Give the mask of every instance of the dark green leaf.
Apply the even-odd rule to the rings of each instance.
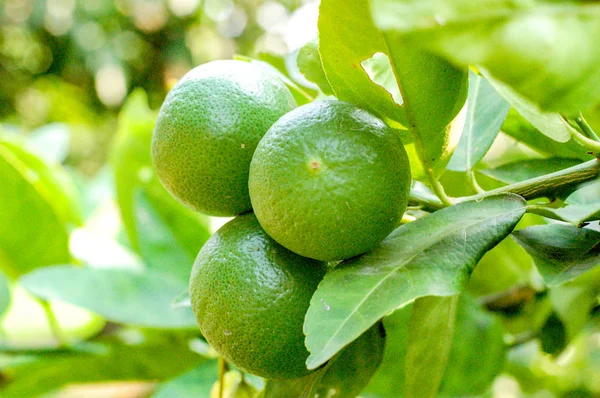
[[[600,232],[584,228],[580,228],[570,225],[551,224],[534,226],[513,232],[514,239],[532,256],[539,271],[548,286],[555,286],[565,283],[590,270],[600,263]]]
[[[338,355],[331,359],[324,367],[309,375],[302,378],[290,380],[268,380],[265,390],[265,398],[307,398],[332,396],[342,398],[355,398],[367,384],[379,366],[384,356],[385,338],[385,333],[382,325],[376,324],[348,346]]]
[[[467,172],[471,170],[485,155],[494,141],[507,114],[510,106],[494,89],[485,78],[479,76],[471,71],[469,75],[469,88],[467,104],[466,122],[457,147],[447,167],[450,170]]]
[[[570,2],[539,1],[534,3],[497,0],[474,2],[450,0],[372,0],[372,8],[377,26],[384,30],[400,31],[408,37],[414,45],[424,46],[458,64],[467,65],[472,64],[484,66],[496,78],[512,86],[517,92],[539,104],[544,109],[571,114],[584,110],[600,102],[600,71],[596,66],[600,61],[600,52],[596,43],[600,35],[600,7],[594,4],[579,4]]]
[[[343,262],[327,274],[312,298],[305,322],[306,345],[311,354],[307,360],[308,368],[315,368],[324,363],[386,314],[420,297],[429,295],[450,296],[459,293],[463,288],[476,264],[483,255],[506,237],[512,230],[524,213],[525,201],[517,195],[502,195],[475,202],[465,202],[439,211],[397,228],[377,248],[366,254]]]
[[[133,335],[143,341],[137,343],[120,341],[107,338],[98,341],[105,349],[97,353],[67,352],[47,353],[38,357],[29,357],[29,361],[18,362],[2,369],[9,378],[3,380],[2,390],[0,394],[3,398],[37,397],[56,390],[69,384],[116,381],[126,381],[145,380],[152,381],[169,379],[189,369],[204,360],[195,353],[189,350],[187,337],[173,334],[154,337],[149,339],[140,332],[133,330]]]
[[[595,181],[585,185],[567,197],[564,203],[565,206],[560,208],[554,208],[547,206],[531,206],[528,211],[547,217],[578,224],[584,221],[596,220],[600,219],[600,181]]]
[[[440,396],[447,397],[484,396],[489,389],[497,375],[501,372],[505,360],[506,348],[503,340],[505,329],[499,317],[484,310],[468,295],[462,294],[458,306],[454,336],[447,367],[443,377],[440,389]]]
[[[546,157],[575,158],[573,159],[589,160],[594,157],[588,153],[587,149],[572,139],[564,143],[560,143],[549,138],[539,132],[531,123],[526,120],[513,109],[511,109],[502,127],[503,132],[537,152]]]
[[[524,160],[508,163],[493,169],[483,169],[478,171],[499,181],[510,184],[541,176],[562,170],[580,164],[581,160],[562,158],[551,158],[547,159],[534,159]]]
[[[335,94],[340,100],[351,102],[386,120],[394,127],[408,128],[411,134],[403,137],[410,157],[413,177],[424,180],[428,173],[439,174],[446,164],[454,148],[453,141],[463,127],[458,119],[457,123],[451,123],[462,107],[466,98],[467,74],[465,69],[457,69],[442,59],[411,45],[395,34],[384,35],[371,22],[368,2],[357,0],[348,1],[336,0],[323,0],[320,5],[319,30],[319,49],[325,74]],[[387,56],[402,98],[394,100],[390,90],[372,81],[363,63],[379,53]]]
[[[217,361],[210,361],[204,363],[198,367],[174,379],[162,383],[154,393],[151,398],[210,398],[210,394],[212,386],[218,380]]]
[[[0,143],[0,204],[0,268],[9,278],[17,278],[22,274],[42,266],[67,262],[70,260],[66,215],[52,204],[61,198],[54,198],[50,195],[55,192],[39,173],[41,161],[37,160],[36,167],[32,167],[25,161],[33,159],[33,155],[28,155],[25,160],[13,151],[16,147]],[[20,149],[20,154],[26,153]]]
[[[438,297],[432,296],[420,298],[415,301],[410,322],[410,330],[405,365],[405,396],[410,397],[436,397],[448,362],[455,331],[456,315],[459,299],[459,295],[445,297]]]
[[[334,94],[322,68],[321,60],[318,49],[318,40],[314,40],[309,42],[300,49],[297,56],[297,62],[299,69],[306,79],[316,84],[324,94],[330,95]]]
[[[5,276],[0,272],[0,320],[3,315],[10,305],[11,301],[11,290],[9,284],[9,282]]]
[[[548,318],[538,334],[539,339],[540,339],[543,351],[552,355],[557,355],[564,350],[567,344],[566,328],[558,316],[553,312]]]
[[[37,270],[20,278],[20,284],[34,295],[49,300],[59,300],[91,310],[114,322],[156,328],[196,328],[196,321],[189,307],[172,308],[173,300],[187,287],[187,283],[171,275],[149,270],[142,273],[129,270],[114,268],[99,269],[89,268],[78,268],[70,266],[55,266]]]

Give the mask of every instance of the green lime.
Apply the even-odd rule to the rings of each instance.
[[[152,138],[152,157],[158,176],[163,184],[172,195],[196,211],[215,216],[232,216],[252,209],[248,192],[248,171],[252,155],[259,141],[271,125],[280,117],[296,106],[291,93],[280,79],[264,68],[247,62],[230,60],[222,60],[208,63],[195,68],[185,75],[168,94],[160,110]]]
[[[303,323],[311,298],[326,270],[324,263],[298,256],[278,244],[264,232],[252,212],[237,217],[223,226],[206,242],[195,261],[190,280],[190,294],[192,307],[203,335],[213,348],[229,361],[244,371],[269,379],[298,378],[311,372],[304,365],[309,354],[304,344]]]
[[[322,101],[304,105],[285,115],[270,128],[257,147],[250,167],[249,188],[254,211],[261,225],[271,237],[288,249],[303,256],[325,261],[346,259],[370,250],[382,241],[399,223],[407,205],[411,180],[408,157],[399,138],[384,122],[367,112],[347,103],[336,101]]]

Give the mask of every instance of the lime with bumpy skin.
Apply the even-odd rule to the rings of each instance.
[[[250,166],[249,188],[254,211],[261,225],[271,237],[288,249],[303,256],[325,261],[346,259],[368,251],[381,242],[399,223],[407,205],[411,181],[409,161],[400,139],[384,122],[354,105],[337,101],[322,101],[304,105],[285,115],[270,128],[257,147]]]
[[[311,298],[326,270],[324,263],[302,257],[282,247],[264,232],[252,212],[237,217],[223,226],[203,246],[194,264],[190,280],[190,294],[192,306],[202,333],[211,346],[227,360],[244,371],[269,379],[298,378],[311,372],[304,365],[309,354],[304,344],[303,323]]]
[[[248,174],[250,161],[257,144],[268,129],[277,119],[296,106],[290,91],[275,75],[260,66],[241,61],[223,60],[208,63],[195,68],[186,74],[170,91],[161,107],[153,134],[152,145],[152,157],[159,179],[172,195],[194,210],[214,216],[233,216],[250,210],[251,206],[248,191]]]

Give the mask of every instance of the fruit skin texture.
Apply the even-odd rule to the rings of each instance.
[[[259,141],[271,125],[284,114],[296,106],[293,96],[284,84],[274,75],[259,66],[242,61],[222,60],[201,65],[188,72],[169,92],[160,110],[153,134],[152,147],[153,162],[159,178],[170,193],[192,209],[206,214],[218,216],[233,216],[248,211],[251,207],[248,191],[248,170],[252,155]]]
[[[322,101],[304,105],[285,115],[270,128],[257,147],[250,167],[249,188],[254,211],[262,227],[279,243],[290,250],[303,256],[325,261],[346,259],[368,251],[381,242],[399,223],[407,205],[411,181],[409,161],[401,141],[393,131],[378,118],[350,104],[337,101]]]
[[[326,270],[324,263],[298,256],[279,245],[263,231],[252,212],[237,217],[225,225],[210,238],[201,250],[194,264],[190,280],[190,294],[192,306],[202,333],[211,346],[226,359],[244,371],[270,379],[281,379],[301,377],[311,372],[306,367],[305,362],[309,354],[304,345],[303,322],[311,298]]]

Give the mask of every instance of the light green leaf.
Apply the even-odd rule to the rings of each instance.
[[[496,80],[483,69],[484,75],[494,88],[522,117],[529,122],[541,133],[555,141],[563,143],[568,141],[571,138],[570,127],[567,123],[558,113],[546,112],[541,111],[536,105],[512,90],[511,87]]]
[[[10,278],[17,278],[22,274],[43,266],[68,262],[70,259],[68,243],[69,238],[64,217],[49,201],[54,199],[47,196],[53,191],[37,173],[38,168],[32,168],[10,149],[14,148],[0,143],[0,184],[2,188],[0,192],[0,227],[0,269]]]
[[[545,157],[552,157],[569,158],[585,160],[589,160],[594,157],[589,154],[587,149],[572,139],[565,143],[561,143],[547,137],[539,132],[531,123],[526,120],[513,109],[511,109],[502,127],[502,131],[519,142],[524,144]]]
[[[9,282],[5,276],[0,272],[0,319],[4,314],[9,307],[11,302],[11,290],[9,284]]]
[[[403,134],[403,140],[410,158],[413,178],[426,179],[428,174],[438,175],[445,166],[458,139],[464,120],[453,121],[465,102],[467,93],[467,69],[457,69],[444,60],[407,43],[398,34],[384,34],[371,24],[369,2],[361,1],[323,0],[320,5],[319,30],[319,49],[325,74],[335,94],[340,100],[354,103],[382,118],[394,127],[401,129],[409,128],[409,134]],[[394,99],[390,93],[394,91],[374,82],[365,69],[364,62],[379,53],[388,57],[402,100]]]
[[[580,4],[571,2],[490,0],[483,2],[468,2],[464,0],[372,0],[372,8],[376,24],[383,30],[402,32],[414,45],[423,46],[457,64],[464,65],[474,64],[483,66],[496,78],[509,85],[521,95],[538,104],[542,109],[569,114],[575,114],[600,102],[600,70],[596,67],[600,60],[600,51],[596,43],[600,36],[600,6],[593,4]]]
[[[483,169],[478,171],[497,180],[507,184],[510,184],[545,175],[569,168],[580,164],[582,162],[578,159],[560,158],[550,158],[546,159],[536,159],[524,160],[508,163],[493,169]]]
[[[210,394],[212,386],[218,380],[217,361],[209,361],[171,380],[162,383],[154,393],[151,398],[210,398]]]
[[[600,181],[594,181],[586,184],[568,196],[564,203],[566,206],[559,208],[554,208],[547,206],[531,206],[529,212],[551,218],[577,224],[585,221],[600,220]]]
[[[430,296],[417,299],[414,304],[412,316],[410,320],[410,328],[405,365],[405,396],[410,397],[436,397],[449,359],[454,334],[459,295],[445,297]]]
[[[150,270],[143,273],[117,268],[96,269],[92,268],[78,268],[64,265],[43,268],[30,273],[20,278],[19,283],[33,295],[48,300],[59,300],[91,310],[114,322],[147,327],[168,329],[185,328],[194,329],[198,326],[189,307],[172,308],[173,300],[187,287],[187,283],[171,275]]]
[[[565,283],[590,270],[600,264],[600,232],[584,228],[578,228],[571,225],[551,224],[549,225],[539,225],[515,231],[513,237],[533,258],[538,270],[548,286],[555,286]]]
[[[385,334],[382,325],[376,324],[348,346],[338,355],[331,359],[324,367],[309,375],[298,379],[286,380],[269,380],[266,385],[264,398],[306,398],[334,396],[339,397],[356,397],[367,384],[379,366],[384,356]]]
[[[128,99],[119,116],[119,129],[115,145],[111,153],[111,158],[114,169],[118,203],[124,225],[133,248],[138,252],[149,267],[178,276],[182,280],[188,280],[192,263],[202,245],[209,238],[208,223],[206,217],[194,212],[178,202],[165,190],[155,174],[152,164],[150,151],[152,135],[156,114],[148,108],[146,94],[142,91],[135,91]]]
[[[497,135],[510,107],[504,99],[500,97],[486,79],[479,76],[471,71],[469,75],[469,90],[467,104],[466,122],[457,147],[447,167],[450,170],[466,172],[472,170],[488,151]]]
[[[361,256],[345,261],[328,272],[312,298],[305,322],[306,345],[311,354],[307,360],[308,368],[315,368],[324,363],[386,314],[422,296],[451,296],[460,293],[480,258],[509,234],[525,212],[525,202],[521,197],[514,195],[502,195],[475,202],[465,202],[444,209],[397,228],[374,250]]]
[[[171,378],[197,365],[204,360],[189,349],[189,336],[175,334],[167,334],[152,336],[144,335],[141,331],[129,330],[130,334],[140,341],[123,341],[112,336],[104,336],[95,342],[101,349],[94,352],[69,352],[59,351],[54,353],[48,352],[36,357],[28,356],[26,360],[14,363],[3,368],[3,373],[9,377],[3,380],[1,398],[13,398],[36,397],[55,391],[69,384],[117,381],[160,381]]]
[[[300,71],[306,78],[308,80],[316,84],[324,94],[330,95],[334,94],[326,77],[322,66],[318,48],[318,40],[314,40],[309,42],[300,49],[297,55],[297,64]]]

